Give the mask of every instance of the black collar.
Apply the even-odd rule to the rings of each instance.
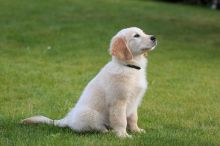
[[[134,65],[129,64],[125,65],[125,66],[139,70],[141,69],[141,67]]]

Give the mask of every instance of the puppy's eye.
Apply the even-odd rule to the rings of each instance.
[[[134,37],[137,38],[141,36],[139,34],[135,34]]]

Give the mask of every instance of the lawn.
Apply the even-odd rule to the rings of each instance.
[[[15,145],[57,145],[126,145],[136,146],[147,145],[200,145],[220,145],[220,12],[205,8],[165,3],[143,0],[93,0],[89,1],[75,0],[46,0],[42,1],[30,0],[1,0],[0,13],[0,146]],[[109,41],[114,34],[121,29],[129,26],[137,26],[143,29],[146,33],[157,35],[159,44],[155,51],[149,53],[148,76],[149,87],[139,110],[139,125],[146,130],[146,134],[133,134],[133,139],[120,140],[111,132],[107,134],[93,133],[77,134],[66,128],[60,128],[44,125],[25,126],[19,124],[20,120],[31,115],[42,114],[54,119],[62,118],[75,104],[85,86],[111,58],[108,53]]]

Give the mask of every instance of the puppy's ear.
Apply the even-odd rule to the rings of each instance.
[[[113,38],[111,43],[110,50],[111,55],[115,56],[122,60],[130,60],[134,57],[133,56],[131,52],[127,46],[123,38],[121,37],[119,37],[117,36]]]

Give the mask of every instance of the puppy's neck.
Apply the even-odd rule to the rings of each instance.
[[[114,56],[112,57],[112,61],[118,63],[122,65],[129,65],[127,64],[132,65],[134,65],[144,69],[146,68],[147,61],[146,57],[142,54],[143,55],[138,55],[133,57],[132,60],[128,60],[124,61],[126,60],[121,60]]]

